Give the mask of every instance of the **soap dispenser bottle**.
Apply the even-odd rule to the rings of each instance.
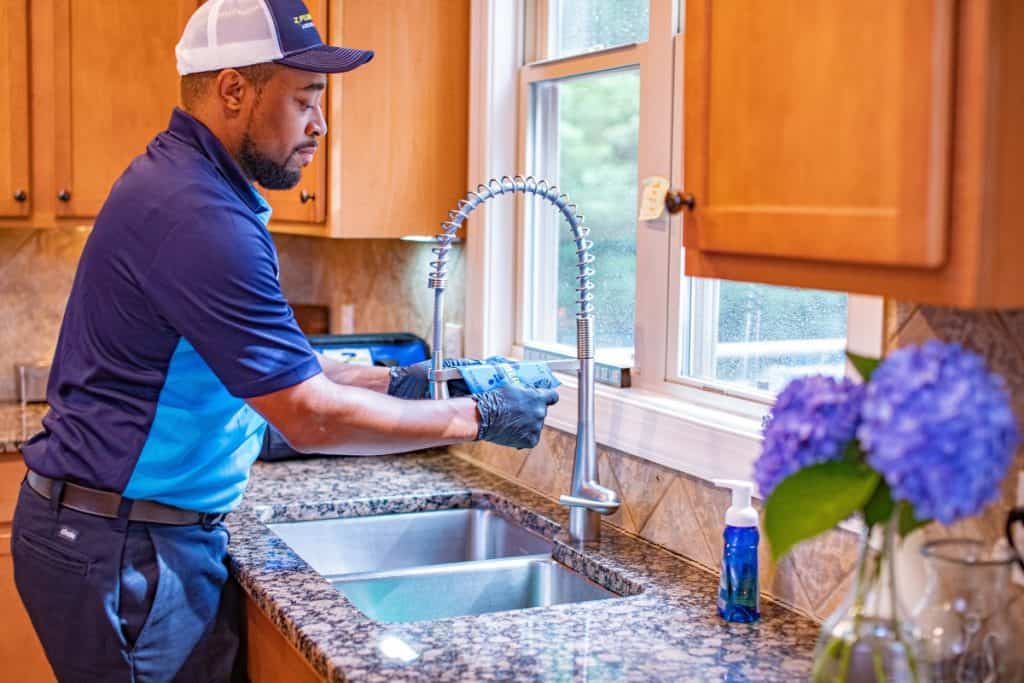
[[[726,621],[746,623],[759,620],[758,553],[759,534],[758,527],[758,514],[751,504],[753,486],[751,482],[736,480],[723,480],[717,479],[712,481],[716,486],[732,489],[732,503],[726,513],[726,527],[723,535],[724,543],[718,601],[718,613]]]

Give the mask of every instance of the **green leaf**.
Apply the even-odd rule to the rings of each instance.
[[[866,456],[856,439],[852,439],[847,443],[842,456],[844,460],[853,464],[861,464],[866,462]]]
[[[877,524],[881,524],[887,522],[891,517],[895,508],[895,503],[892,498],[890,488],[884,480],[880,480],[871,497],[865,505],[862,511],[865,524],[870,528]]]
[[[901,501],[898,505],[899,507],[899,531],[901,538],[905,538],[911,533],[917,529],[929,524],[932,520],[920,520],[915,517],[913,509],[910,504]]]
[[[802,469],[784,479],[769,496],[765,505],[765,530],[771,545],[773,558],[777,560],[799,542],[813,537],[833,527],[864,506],[874,493],[881,477],[867,466],[842,460],[834,460]]]
[[[881,359],[876,359],[863,356],[847,351],[846,355],[857,371],[865,383],[869,381],[872,374],[881,363]]]

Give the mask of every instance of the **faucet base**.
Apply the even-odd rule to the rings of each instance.
[[[571,540],[576,541],[589,542],[598,541],[600,538],[601,514],[597,512],[584,508],[578,507],[574,507],[570,509],[569,531]]]

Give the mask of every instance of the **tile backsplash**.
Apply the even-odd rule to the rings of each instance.
[[[625,530],[666,547],[716,572],[720,563],[725,510],[729,505],[729,492],[714,488],[710,483],[609,448],[599,447],[600,478],[620,492],[625,505],[607,521]],[[898,303],[890,304],[886,324],[889,349],[936,338],[958,342],[984,356],[991,369],[1005,376],[1024,430],[1024,312],[968,312]],[[765,542],[761,542],[761,590],[807,614],[822,620],[837,608],[850,589],[859,541],[853,533],[837,529],[799,546],[776,566],[771,562]],[[573,460],[574,436],[548,428],[536,449],[517,451],[481,443],[459,446],[461,453],[487,467],[553,498],[568,492]],[[1003,485],[1001,499],[979,515],[948,529],[933,523],[915,541],[958,535],[980,538],[991,544],[1001,535],[1007,511],[1014,501],[1017,472],[1024,470],[1024,448]],[[1014,612],[1024,613],[1024,591],[1013,589]]]
[[[411,331],[429,340],[433,298],[427,284],[431,245],[388,240],[331,240],[275,234],[280,259],[282,287],[287,298],[295,304],[327,304],[335,317],[343,304],[352,304],[352,332]],[[0,229],[0,298],[4,324],[0,328],[0,401],[17,399],[16,364],[51,361],[64,310],[81,252],[89,233],[88,229],[73,228],[65,229]],[[463,289],[460,268],[462,249],[456,244],[450,255],[449,293],[446,299],[446,318],[450,323],[463,321]]]

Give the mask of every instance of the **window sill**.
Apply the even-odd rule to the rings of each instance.
[[[643,389],[620,389],[596,384],[595,391],[595,432],[597,443],[702,479],[727,478],[751,479],[753,462],[761,451],[761,423],[759,419],[698,405]],[[575,375],[558,373],[560,401],[549,409],[546,425],[575,435],[577,422],[577,380]]]

